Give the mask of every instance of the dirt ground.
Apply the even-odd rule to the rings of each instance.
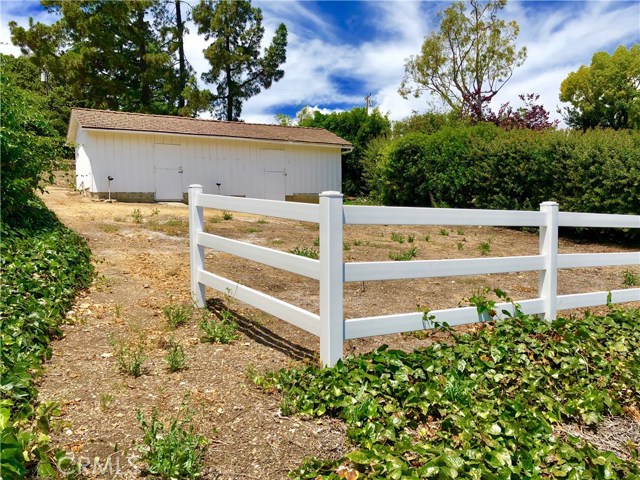
[[[196,320],[170,331],[161,310],[165,305],[189,303],[188,209],[182,204],[135,204],[94,202],[63,186],[55,186],[42,198],[64,223],[87,239],[94,255],[98,276],[92,287],[80,296],[64,327],[64,338],[53,342],[53,356],[40,383],[40,399],[60,401],[63,414],[52,441],[76,457],[89,477],[137,478],[142,475],[135,446],[143,436],[135,417],[138,409],[147,416],[155,406],[166,417],[177,415],[184,403],[192,408],[197,431],[209,438],[202,477],[219,479],[244,478],[267,479],[283,478],[307,457],[334,458],[348,451],[344,426],[340,421],[282,416],[278,396],[261,392],[246,378],[253,372],[297,366],[317,360],[319,339],[286,323],[208,289],[207,296],[211,310],[219,310],[224,303],[235,314],[241,338],[229,345],[202,343]],[[345,230],[345,261],[388,260],[390,255],[415,247],[418,259],[473,257],[537,254],[538,236],[534,233],[483,227],[446,228],[434,227],[348,226]],[[465,299],[484,286],[500,287],[516,300],[536,297],[537,273],[530,273],[347,284],[344,290],[346,318],[416,311],[418,306],[433,309],[469,304]],[[207,251],[207,269],[317,313],[318,282],[217,252]],[[316,249],[317,225],[239,214],[225,221],[221,211],[205,211],[206,228],[209,232],[285,251],[299,247]],[[640,275],[640,267],[614,268],[563,270],[559,277],[560,294],[623,288],[625,269]],[[148,357],[144,365],[144,374],[136,378],[118,372],[111,340],[143,337]],[[394,348],[413,349],[443,339],[440,333],[423,335],[408,334],[346,341],[345,352],[359,354],[386,343]],[[185,347],[189,368],[179,373],[168,373],[164,359],[166,345],[171,336]],[[626,251],[621,246],[584,244],[561,239],[561,253],[580,253]]]

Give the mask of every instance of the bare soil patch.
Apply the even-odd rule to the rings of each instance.
[[[242,338],[228,346],[203,343],[195,320],[171,332],[161,312],[164,305],[189,302],[188,208],[182,205],[109,203],[94,202],[64,187],[52,187],[44,200],[60,219],[87,239],[94,254],[99,275],[91,289],[80,296],[64,329],[64,338],[53,342],[53,355],[40,384],[40,400],[59,400],[64,408],[60,426],[53,435],[54,443],[77,456],[92,459],[85,472],[98,477],[138,478],[142,473],[135,464],[135,445],[143,435],[135,419],[137,409],[148,415],[155,406],[166,416],[175,415],[186,401],[195,411],[196,428],[211,441],[206,451],[204,478],[283,478],[307,457],[335,458],[347,452],[344,427],[339,421],[282,416],[278,398],[256,389],[247,378],[248,372],[289,367],[317,361],[318,339],[284,322],[208,289],[209,308],[217,312],[224,305],[235,313]],[[344,256],[347,261],[388,260],[390,254],[416,247],[418,259],[471,257],[521,255],[537,254],[538,235],[521,231],[470,226],[462,228],[434,227],[346,227]],[[345,289],[345,313],[347,318],[414,311],[420,306],[435,309],[467,304],[465,299],[485,285],[506,290],[516,301],[537,295],[537,274],[521,273],[407,281],[372,282],[365,284],[348,284]],[[207,269],[317,313],[318,282],[217,252],[207,252]],[[205,211],[206,228],[209,232],[285,251],[298,247],[316,249],[317,225],[234,213],[230,220],[224,220],[221,211]],[[562,271],[559,280],[560,294],[623,288],[624,267]],[[124,338],[143,336],[148,356],[142,377],[132,378],[118,372],[110,341],[114,336]],[[413,349],[447,339],[440,333],[423,335],[395,335],[345,342],[345,352],[359,354],[388,343],[392,348]],[[188,356],[188,370],[170,374],[163,359],[169,337],[183,344]],[[560,252],[573,253],[628,251],[624,247],[560,241]],[[103,467],[106,458],[111,459],[111,473]]]

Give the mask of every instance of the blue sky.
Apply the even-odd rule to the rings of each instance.
[[[277,112],[292,115],[307,105],[326,111],[347,109],[364,105],[364,97],[370,93],[375,104],[392,119],[400,119],[415,111],[422,112],[439,104],[427,98],[405,100],[397,92],[403,76],[405,60],[411,55],[418,53],[424,37],[438,26],[437,12],[445,8],[450,2],[377,1],[367,2],[340,1],[254,0],[254,4],[263,10],[266,33],[264,41],[266,45],[280,21],[288,25],[289,37],[285,77],[270,89],[247,101],[244,106],[243,118],[250,122],[272,123]],[[520,26],[519,45],[527,47],[528,57],[492,103],[495,110],[506,100],[518,105],[518,93],[540,93],[542,103],[557,119],[558,96],[560,84],[567,74],[583,64],[589,64],[593,53],[603,50],[611,52],[620,44],[628,46],[640,42],[640,2],[636,1],[517,1],[511,0],[503,12],[503,18],[516,20]],[[0,4],[0,52],[16,54],[20,52],[10,44],[7,22],[11,20],[26,25],[30,15],[47,24],[54,20],[41,11],[38,2],[3,0]],[[191,25],[186,47],[188,60],[200,74],[209,66],[201,53],[207,44]]]

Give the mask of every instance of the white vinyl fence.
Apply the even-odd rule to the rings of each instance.
[[[218,290],[320,337],[320,358],[325,365],[333,365],[343,356],[343,340],[430,328],[430,322],[423,321],[423,312],[345,319],[343,313],[343,282],[408,279],[531,271],[539,271],[538,297],[517,302],[525,314],[537,314],[546,319],[554,319],[558,310],[605,305],[609,294],[611,303],[640,301],[640,288],[562,295],[557,295],[557,269],[640,264],[640,252],[585,254],[558,254],[558,227],[640,228],[640,215],[617,215],[559,212],[557,202],[542,202],[539,211],[520,211],[362,206],[343,206],[342,193],[326,191],[320,195],[319,205],[203,194],[201,185],[190,185],[189,190],[191,276],[191,288],[194,301],[200,308],[205,306],[205,285]],[[540,227],[540,247],[538,255],[491,258],[364,262],[343,262],[343,228],[344,224],[411,225],[472,225],[518,227]],[[203,207],[319,223],[320,239],[320,260],[315,260],[210,234],[203,232]],[[204,247],[214,249],[318,280],[320,292],[320,316],[205,270]],[[445,322],[453,326],[481,321],[474,306],[430,311],[434,322]],[[497,307],[513,312],[513,305],[504,303]]]

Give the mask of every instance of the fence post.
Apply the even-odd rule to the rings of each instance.
[[[539,272],[538,292],[540,297],[544,302],[544,311],[540,316],[541,318],[549,321],[555,319],[557,314],[557,277],[558,243],[558,213],[559,207],[557,202],[544,202],[540,204],[540,211],[545,214],[545,225],[540,227],[540,232],[539,249],[540,255],[544,256],[545,269]]]
[[[320,359],[325,366],[332,366],[343,356],[344,329],[343,300],[344,269],[343,262],[343,195],[338,192],[328,191],[320,194],[320,306]]]
[[[190,259],[191,293],[192,299],[197,307],[202,308],[205,306],[205,285],[198,282],[197,276],[198,271],[205,268],[205,264],[204,247],[197,244],[197,234],[203,231],[204,225],[203,207],[196,206],[196,196],[203,193],[203,187],[198,184],[193,184],[188,187],[189,225]]]

